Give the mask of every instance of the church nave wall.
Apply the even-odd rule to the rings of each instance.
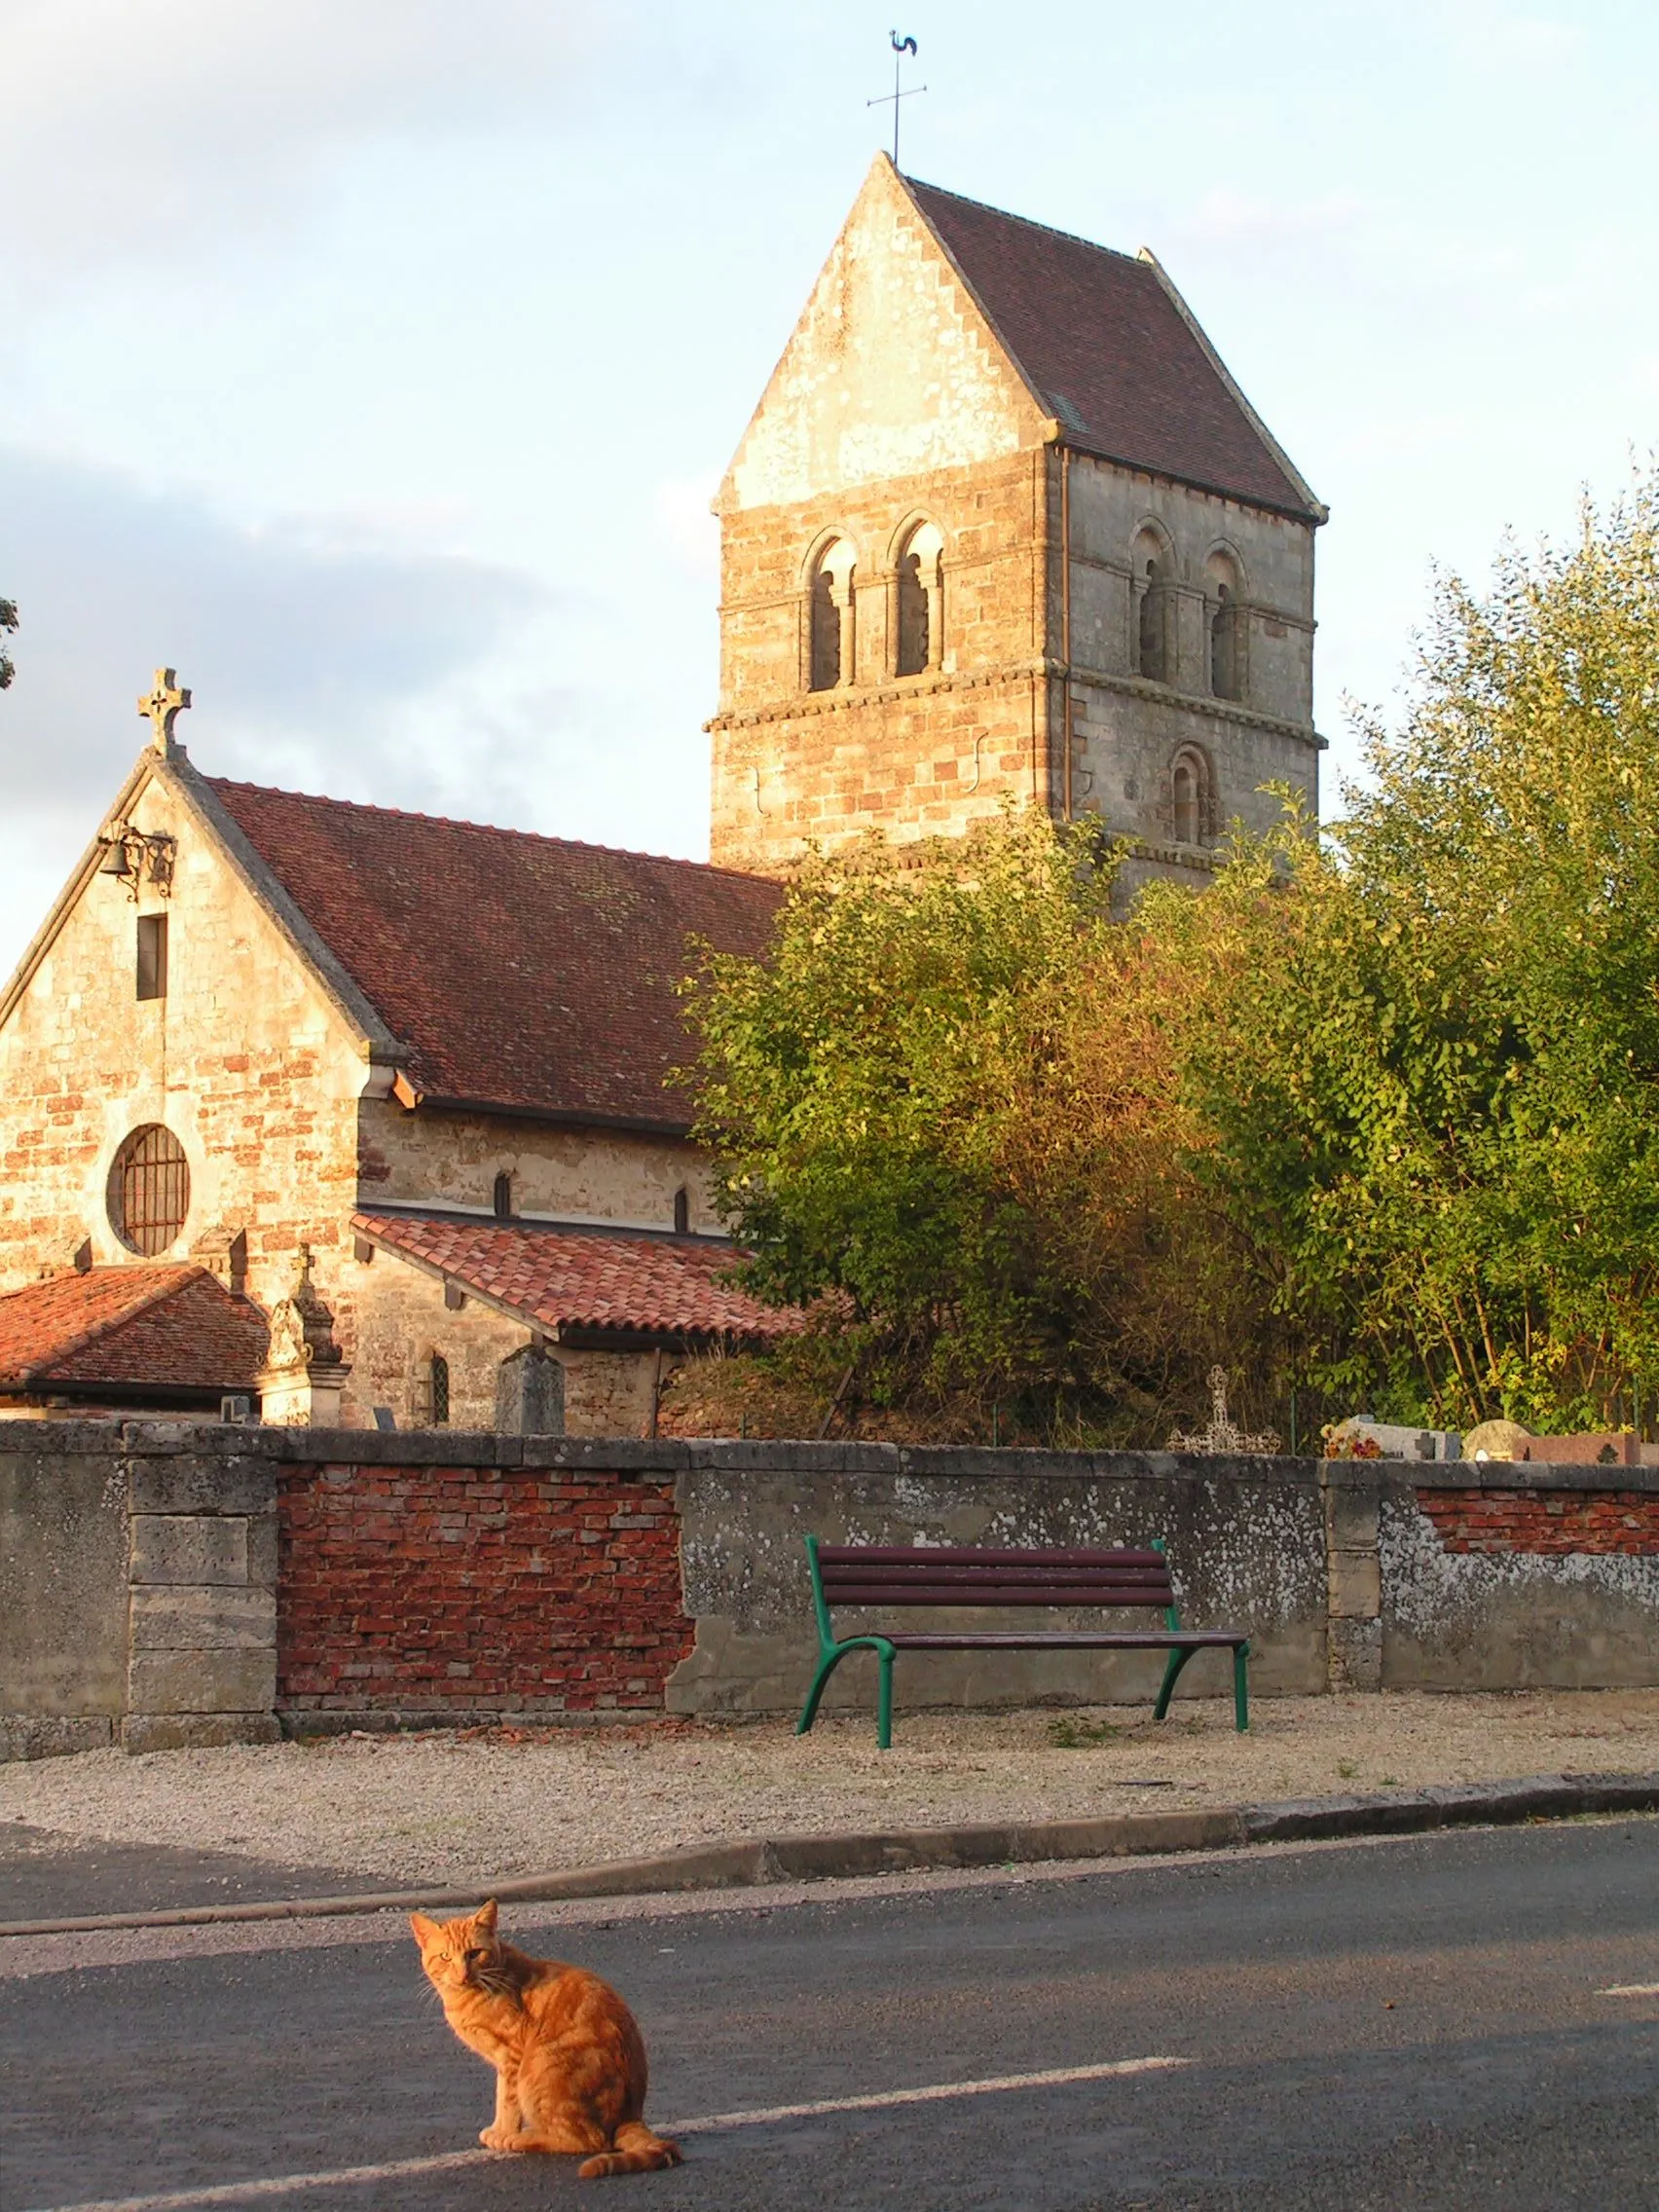
[[[710,1201],[710,1164],[698,1146],[670,1135],[571,1127],[527,1120],[422,1108],[410,1113],[390,1099],[365,1098],[361,1107],[358,1176],[360,1200],[365,1205],[429,1205],[488,1214],[494,1211],[496,1179],[503,1171],[510,1177],[511,1213],[518,1218],[601,1222],[658,1230],[675,1228],[677,1193],[686,1192],[687,1230],[716,1235],[722,1230]]]

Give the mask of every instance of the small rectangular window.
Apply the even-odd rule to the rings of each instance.
[[[165,999],[167,989],[167,917],[164,914],[140,915],[137,919],[136,951],[136,996],[138,1000]]]

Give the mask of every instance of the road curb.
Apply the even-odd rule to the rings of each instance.
[[[1506,1825],[1599,1815],[1659,1812],[1659,1773],[1640,1775],[1560,1775],[1263,1804],[1034,1823],[991,1824],[737,1840],[460,1889],[424,1889],[0,1923],[0,1938],[364,1914],[385,1911],[465,1910],[491,1896],[503,1902],[542,1902],[747,1887],[910,1871],[967,1869],[1059,1861],[1186,1853],[1272,1843],[1426,1832],[1450,1826]]]

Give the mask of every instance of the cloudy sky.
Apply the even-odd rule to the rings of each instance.
[[[864,103],[890,82],[892,0],[829,9],[727,0],[0,0],[0,593],[20,602],[17,683],[0,698],[0,973],[21,949],[143,740],[133,698],[164,660],[196,691],[179,733],[211,771],[697,857],[706,851],[706,719],[716,697],[715,538],[706,504],[886,124]],[[1635,0],[1396,0],[1179,11],[1054,0],[1036,17],[989,0],[921,0],[906,17],[929,92],[906,103],[903,165],[921,177],[1123,247],[1155,247],[1246,388],[1334,513],[1321,540],[1318,712],[1338,767],[1352,756],[1344,698],[1387,704],[1436,561],[1480,576],[1498,535],[1569,530],[1580,486],[1611,494],[1659,440],[1659,240],[1652,157],[1659,12]]]

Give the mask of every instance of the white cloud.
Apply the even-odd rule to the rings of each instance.
[[[0,698],[0,763],[6,801],[0,824],[0,974],[7,970],[144,740],[135,701],[157,664],[172,663],[196,698],[178,732],[207,771],[411,804],[510,812],[535,772],[528,731],[509,749],[475,699],[488,668],[515,651],[554,608],[546,588],[520,573],[454,556],[332,539],[326,524],[313,519],[257,532],[225,520],[191,498],[149,492],[111,472],[0,448],[0,572],[19,607],[16,684]]]
[[[0,156],[1,245],[38,270],[107,258],[252,219],[280,222],[306,202],[323,158],[378,132],[420,129],[424,135],[564,112],[598,50],[624,30],[630,10],[592,0],[0,0],[0,63],[8,89]]]

